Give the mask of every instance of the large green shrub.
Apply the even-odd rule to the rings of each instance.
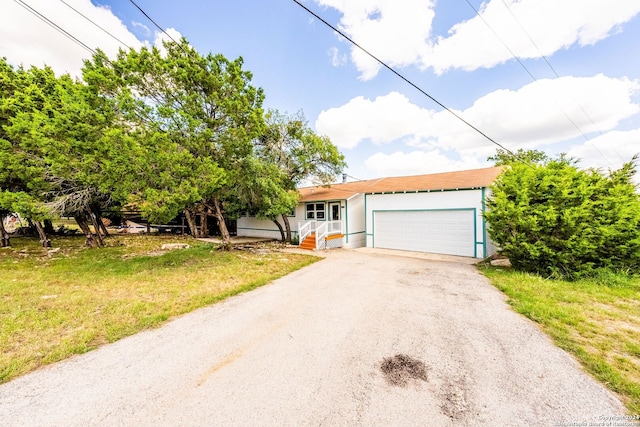
[[[635,173],[635,159],[618,170],[605,175],[595,170],[580,170],[572,160],[562,158],[535,165],[513,163],[492,186],[485,217],[489,225],[489,235],[511,261],[514,268],[547,276],[574,278],[592,274],[596,269],[605,268],[635,272],[640,271],[640,199],[632,180]]]

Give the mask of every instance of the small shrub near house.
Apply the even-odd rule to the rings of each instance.
[[[635,274],[640,270],[640,199],[633,181],[636,170],[636,158],[619,169],[606,174],[596,170],[581,170],[573,160],[562,157],[557,160],[546,160],[538,164],[530,165],[514,162],[501,176],[492,187],[492,195],[488,201],[485,216],[490,228],[488,233],[501,249],[501,253],[509,258],[514,268],[548,277],[562,277],[572,279],[599,274],[605,269]]]

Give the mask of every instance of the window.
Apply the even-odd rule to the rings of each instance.
[[[307,203],[306,206],[306,219],[325,220],[325,207],[324,203]]]

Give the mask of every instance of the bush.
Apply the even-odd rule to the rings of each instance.
[[[514,164],[504,172],[492,187],[492,194],[487,203],[486,219],[489,225],[489,235],[511,261],[514,268],[546,276],[570,278],[576,278],[596,274],[596,270],[603,268],[638,273],[640,259],[640,200],[632,180],[635,173],[635,160],[606,176],[595,170],[580,170],[573,161],[562,158],[537,165]]]

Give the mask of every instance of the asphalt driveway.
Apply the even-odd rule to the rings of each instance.
[[[619,401],[586,374],[571,357],[551,344],[535,325],[510,310],[503,296],[471,265],[344,250],[337,250],[321,261],[259,289],[184,316],[156,330],[147,331],[43,369],[0,386],[0,426],[124,426],[303,425],[556,426],[593,422],[625,412]],[[399,366],[395,371],[405,382],[395,382],[380,369],[384,361],[398,355],[424,369],[417,376]]]

